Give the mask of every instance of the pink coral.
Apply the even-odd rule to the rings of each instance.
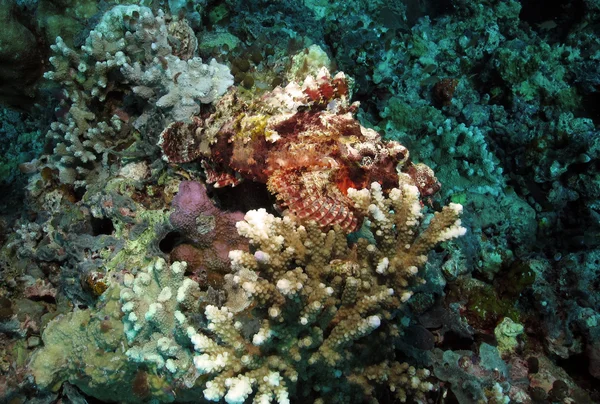
[[[174,210],[170,217],[170,221],[174,228],[180,232],[184,238],[196,246],[184,244],[175,248],[171,254],[172,260],[180,260],[188,262],[191,272],[221,270],[228,267],[229,263],[228,254],[230,250],[237,249],[248,251],[247,242],[237,232],[235,226],[236,222],[243,219],[244,214],[240,212],[230,212],[222,211],[215,206],[207,195],[205,186],[195,181],[182,181],[179,186],[179,193],[174,197],[172,205]]]
[[[215,223],[214,217],[218,210],[215,207],[206,193],[206,189],[202,184],[192,181],[182,181],[179,186],[179,191],[173,200],[172,205],[174,211],[170,216],[170,221],[174,228],[193,239],[197,239],[214,231]]]

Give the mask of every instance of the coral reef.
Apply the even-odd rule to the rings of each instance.
[[[433,388],[428,370],[417,370],[404,362],[390,360],[393,351],[366,366],[361,348],[369,336],[382,343],[387,338],[397,338],[399,331],[395,319],[401,304],[411,298],[409,283],[419,283],[418,270],[427,260],[426,253],[438,243],[465,234],[459,220],[460,205],[452,205],[433,215],[424,229],[419,230],[423,217],[418,190],[408,174],[403,174],[400,188],[392,188],[389,198],[384,196],[381,185],[373,182],[370,191],[349,189],[349,196],[369,222],[376,245],[362,238],[354,245],[349,245],[339,225],[325,234],[314,221],[300,226],[292,216],[277,218],[263,210],[251,211],[236,226],[239,234],[250,240],[253,252],[231,250],[232,273],[225,277],[227,302],[218,308],[209,291],[202,291],[198,283],[185,276],[186,263],[174,262],[169,266],[162,258],[155,259],[146,267],[118,277],[106,278],[109,288],[103,291],[95,309],[82,310],[56,318],[46,328],[43,335],[44,347],[32,357],[31,368],[38,386],[51,388],[67,380],[94,398],[107,399],[117,391],[124,395],[123,402],[137,402],[134,381],[139,364],[144,364],[144,392],[160,403],[192,395],[201,374],[217,374],[204,382],[204,395],[209,401],[224,397],[227,402],[243,402],[254,389],[258,399],[288,403],[290,391],[303,396],[311,395],[315,387],[323,390],[322,396],[336,402],[345,402],[362,388],[367,395],[380,385],[392,386],[399,401],[406,401],[408,396],[421,397]],[[201,185],[183,182],[180,199],[174,204],[198,211],[202,206],[214,211],[201,192],[190,197],[186,188]],[[357,375],[338,381],[340,371],[347,371]],[[326,394],[328,384],[339,385],[335,395]],[[62,349],[57,342],[69,335],[68,349]],[[103,350],[110,350],[114,354],[102,355]],[[205,322],[198,316],[204,310]]]
[[[600,365],[598,127],[600,38],[598,1],[548,2],[505,0],[275,2],[254,1],[0,0],[0,100],[5,106],[0,115],[0,403],[97,402],[461,403],[600,403]]]
[[[348,83],[342,72],[333,77],[322,67],[315,77],[308,75],[301,86],[293,81],[284,88],[279,87],[264,95],[259,101],[246,104],[232,91],[215,105],[216,112],[204,121],[197,119],[186,125],[181,122],[173,123],[163,131],[159,143],[168,162],[185,163],[202,156],[208,182],[218,187],[238,184],[243,178],[267,184],[270,193],[275,194],[280,204],[302,220],[314,220],[323,228],[337,225],[349,232],[359,229],[363,219],[346,195],[349,187],[364,188],[374,180],[380,182],[386,191],[397,184],[396,170],[408,172],[423,195],[431,195],[440,188],[431,169],[410,163],[408,149],[396,142],[382,142],[377,133],[360,125],[351,114],[357,107],[347,102]]]
[[[250,239],[254,254],[235,250],[230,253],[233,272],[227,278],[249,301],[240,306],[239,297],[220,308],[209,304],[205,310],[210,335],[203,329],[190,337],[198,354],[193,361],[199,372],[215,376],[206,382],[205,399],[216,401],[223,398],[229,403],[242,402],[255,391],[254,401],[288,403],[291,390],[299,397],[315,397],[332,402],[347,402],[360,390],[352,389],[353,382],[364,389],[365,396],[369,396],[374,388],[368,381],[389,386],[400,401],[405,403],[407,395],[418,398],[434,387],[427,379],[428,371],[411,369],[408,364],[376,356],[375,362],[367,360],[361,352],[362,344],[380,343],[399,334],[398,325],[393,321],[402,303],[411,297],[409,282],[419,282],[418,270],[427,260],[426,253],[438,243],[464,234],[465,229],[460,226],[460,205],[452,205],[435,214],[424,231],[418,231],[422,216],[417,188],[406,183],[391,190],[389,198],[383,196],[381,185],[373,183],[370,190],[349,189],[349,196],[368,219],[377,242],[373,244],[361,238],[355,246],[349,246],[339,225],[328,232],[321,231],[314,221],[300,227],[291,217],[277,218],[263,210],[248,211],[244,220],[237,224],[239,233]],[[348,378],[350,385],[338,375],[350,371],[357,376]],[[251,310],[251,315],[243,316],[245,310]]]
[[[138,117],[136,126],[141,127],[157,109],[168,110],[171,119],[188,119],[199,110],[199,102],[210,103],[223,93],[234,81],[227,68],[213,60],[207,66],[200,58],[180,59],[175,53],[187,57],[195,52],[195,41],[184,41],[190,34],[184,29],[169,29],[163,13],[159,12],[155,16],[150,8],[135,5],[114,7],[105,13],[94,29],[90,31],[80,52],[72,49],[58,36],[52,49],[56,54],[49,59],[55,69],[45,73],[45,77],[61,84],[64,89],[64,99],[60,105],[64,110],[62,119],[52,124],[47,136],[54,148],[54,154],[47,165],[60,171],[61,182],[85,185],[85,181],[101,174],[102,167],[107,165],[114,154],[128,146],[127,140],[120,137],[124,132],[129,121],[129,114],[110,100],[119,92],[131,91],[142,99],[150,101],[145,115]],[[91,111],[89,106],[97,102],[105,103],[107,107],[101,112]],[[123,77],[116,83],[110,77],[119,71]],[[180,48],[186,42],[189,49],[174,48],[170,45],[174,40]]]

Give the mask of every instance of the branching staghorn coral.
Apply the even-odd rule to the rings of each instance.
[[[86,39],[81,49],[71,49],[59,36],[51,47],[54,55],[49,58],[54,70],[45,73],[45,77],[61,85],[63,96],[58,113],[60,118],[52,124],[47,136],[53,147],[54,154],[50,166],[59,170],[61,183],[85,185],[82,179],[99,174],[103,167],[109,165],[109,155],[125,147],[131,140],[124,136],[130,122],[129,112],[119,106],[123,97],[132,92],[145,101],[147,111],[134,124],[138,128],[144,125],[153,113],[165,114],[168,119],[186,120],[199,111],[199,103],[210,103],[222,95],[233,82],[229,69],[213,59],[206,65],[199,57],[193,57],[197,44],[193,32],[184,20],[169,22],[162,10],[154,14],[150,8],[136,5],[121,5],[114,7],[105,13]]]
[[[224,307],[206,306],[205,313],[208,323],[207,330],[187,330],[197,353],[193,362],[200,373],[214,376],[206,383],[205,398],[215,401],[223,399],[228,403],[243,403],[252,393],[256,403],[288,403],[291,396],[339,402],[355,402],[361,393],[370,395],[377,384],[387,385],[401,402],[412,396],[420,399],[434,386],[425,380],[429,374],[426,370],[417,370],[393,358],[393,351],[386,351],[387,359],[378,353],[394,344],[389,340],[399,333],[393,320],[398,309],[411,295],[409,284],[411,280],[421,281],[416,274],[427,259],[427,253],[438,243],[465,234],[459,218],[461,206],[453,203],[434,215],[425,229],[421,229],[422,212],[417,187],[412,184],[408,175],[401,175],[400,185],[385,196],[379,184],[373,183],[370,190],[351,190],[348,194],[368,220],[376,245],[362,238],[354,245],[349,245],[343,232],[337,227],[324,233],[314,221],[301,226],[290,216],[277,218],[262,209],[247,212],[244,221],[237,223],[238,232],[250,240],[254,252],[231,251],[232,272],[229,276],[229,300]],[[370,353],[368,347],[378,347]]]
[[[462,205],[451,203],[438,213],[423,232],[417,233],[415,229],[423,215],[421,209],[417,187],[411,184],[411,179],[406,175],[400,174],[400,188],[390,191],[389,198],[385,198],[378,183],[373,183],[370,191],[365,189],[358,191],[349,189],[349,196],[363,213],[372,218],[370,222],[373,235],[376,241],[375,245],[370,245],[366,247],[370,255],[377,263],[376,271],[380,274],[389,276],[395,289],[407,288],[409,278],[417,274],[419,268],[427,262],[427,254],[436,244],[464,235],[467,230],[460,225],[459,215],[462,211]],[[410,292],[406,291],[402,298],[403,302],[410,297]],[[390,211],[394,211],[394,215],[386,215]]]

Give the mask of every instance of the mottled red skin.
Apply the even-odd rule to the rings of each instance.
[[[265,132],[244,132],[241,122],[247,117],[269,115],[273,109],[271,102],[277,103],[277,94],[264,96],[264,104],[248,104],[236,102],[235,93],[224,103],[224,111],[230,113],[228,120],[220,123],[209,151],[202,156],[208,182],[217,187],[236,185],[243,179],[266,184],[270,192],[276,196],[282,206],[301,219],[314,220],[324,229],[338,224],[344,231],[355,231],[361,224],[362,218],[347,195],[348,188],[362,189],[369,188],[372,182],[378,182],[385,193],[398,185],[397,165],[412,178],[424,197],[439,190],[439,183],[429,168],[422,165],[414,165],[408,161],[408,150],[395,141],[383,142],[375,132],[362,127],[353,115],[357,107],[346,102],[348,91],[346,79],[341,75],[332,79],[327,76],[319,77],[303,87],[304,99],[295,100],[301,104],[284,121],[269,120]],[[199,132],[203,124],[198,120],[188,125],[172,125],[163,132],[160,144],[169,162],[191,161],[198,153]],[[275,132],[277,140],[269,141]],[[211,125],[209,117],[207,127]]]
[[[441,184],[434,175],[433,170],[428,166],[424,164],[421,163],[417,164],[412,164],[408,165],[406,169],[406,173],[412,178],[416,185],[419,189],[421,197],[425,197],[430,196],[438,192],[441,188]]]
[[[344,142],[353,137],[359,140],[363,139],[358,121],[341,116],[334,116],[327,119],[329,125],[325,127],[320,118],[325,112],[308,110],[294,115],[290,118],[280,123],[274,129],[282,137],[273,143],[267,141],[262,137],[247,143],[229,141],[234,136],[224,128],[224,134],[212,148],[210,159],[220,167],[238,172],[244,178],[263,183],[278,171],[296,172],[306,170],[310,171],[328,169],[332,170],[332,180],[345,195],[350,187],[358,189],[366,188],[374,181],[380,182],[385,190],[398,186],[398,179],[395,167],[404,155],[388,156],[372,167],[362,167],[359,161],[354,160],[348,155]],[[329,136],[319,136],[301,137],[308,131],[326,133]],[[337,167],[332,167],[331,159],[337,163]],[[284,160],[287,165],[283,166],[277,162]]]
[[[331,79],[327,77],[322,77],[319,84],[315,87],[309,87],[304,89],[304,92],[312,102],[318,105],[326,104],[333,99],[337,98],[346,97],[348,94],[348,88],[346,80],[341,78],[337,78]]]

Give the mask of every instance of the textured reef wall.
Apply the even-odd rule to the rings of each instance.
[[[600,360],[598,110],[600,40],[596,31],[600,7],[592,0],[536,8],[537,1],[414,2],[116,1],[35,0],[0,3],[0,100],[5,106],[0,113],[0,207],[0,403],[53,402],[400,403],[599,403]]]

